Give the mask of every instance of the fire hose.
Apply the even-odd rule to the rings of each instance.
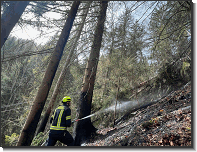
[[[71,123],[77,122],[81,120],[83,120],[89,118],[89,117],[86,118],[85,116],[84,118],[78,119],[74,119]]]
[[[72,124],[79,121],[89,118],[95,115],[100,113],[101,112],[97,112],[95,113],[82,118],[78,119],[74,119],[71,123]],[[47,142],[48,142],[49,138],[41,145],[42,146],[46,146]],[[48,130],[47,135],[49,132]]]

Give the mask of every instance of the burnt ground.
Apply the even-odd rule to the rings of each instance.
[[[179,90],[173,92],[167,96],[156,103],[143,109],[137,110],[134,116],[131,117],[127,120],[122,121],[117,124],[114,128],[110,127],[110,128],[99,129],[95,137],[81,146],[188,146],[192,147],[191,137],[192,133],[191,132],[191,84],[188,84]]]

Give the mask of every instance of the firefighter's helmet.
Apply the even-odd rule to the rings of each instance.
[[[63,103],[70,102],[71,100],[71,98],[69,96],[65,96],[62,100]]]

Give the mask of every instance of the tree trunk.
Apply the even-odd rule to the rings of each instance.
[[[49,105],[49,106],[46,111],[43,118],[40,126],[38,130],[37,134],[41,132],[44,132],[46,125],[48,121],[48,119],[52,110],[58,94],[59,94],[61,86],[61,85],[64,81],[64,79],[67,73],[67,71],[70,65],[70,60],[71,60],[75,49],[83,28],[85,23],[85,18],[86,20],[87,15],[90,5],[92,2],[93,1],[89,1],[85,7],[86,8],[88,8],[84,10],[84,14],[86,15],[83,16],[82,23],[79,28],[79,30],[75,40],[71,49],[68,56],[63,68],[61,72],[55,88],[51,99]]]
[[[26,7],[29,3],[29,1],[10,1],[10,5],[7,7],[2,15],[1,20],[1,49],[7,39],[10,33],[14,27],[15,25],[18,21],[24,11]]]
[[[79,103],[77,114],[77,118],[82,118],[91,114],[91,106],[93,93],[94,85],[99,57],[100,53],[100,49],[101,45],[103,32],[104,28],[104,25],[108,3],[107,1],[102,1],[101,4],[100,14],[99,15],[97,25],[95,31],[94,38],[89,58],[85,71],[85,73],[83,81],[83,86],[81,90],[80,98]],[[96,129],[92,124],[90,118],[89,118],[77,122],[74,127],[74,133],[73,133],[75,140],[75,146],[80,146],[86,139],[90,137],[91,133],[96,131]]]
[[[17,146],[30,146],[39,121],[40,117],[42,111],[47,97],[52,83],[54,77],[61,58],[63,53],[64,48],[68,39],[72,25],[76,15],[80,2],[81,1],[74,1],[63,29],[59,39],[57,43],[56,47],[49,63],[42,82],[37,94],[37,95],[34,100],[34,102],[31,109],[24,127],[19,138],[19,140]]]

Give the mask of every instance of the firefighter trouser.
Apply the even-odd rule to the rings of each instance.
[[[47,146],[53,146],[55,145],[57,141],[59,141],[63,143],[68,146],[72,146],[74,145],[74,141],[73,138],[69,132],[65,130],[61,131],[57,130],[50,130],[49,134],[49,138],[48,141]]]

